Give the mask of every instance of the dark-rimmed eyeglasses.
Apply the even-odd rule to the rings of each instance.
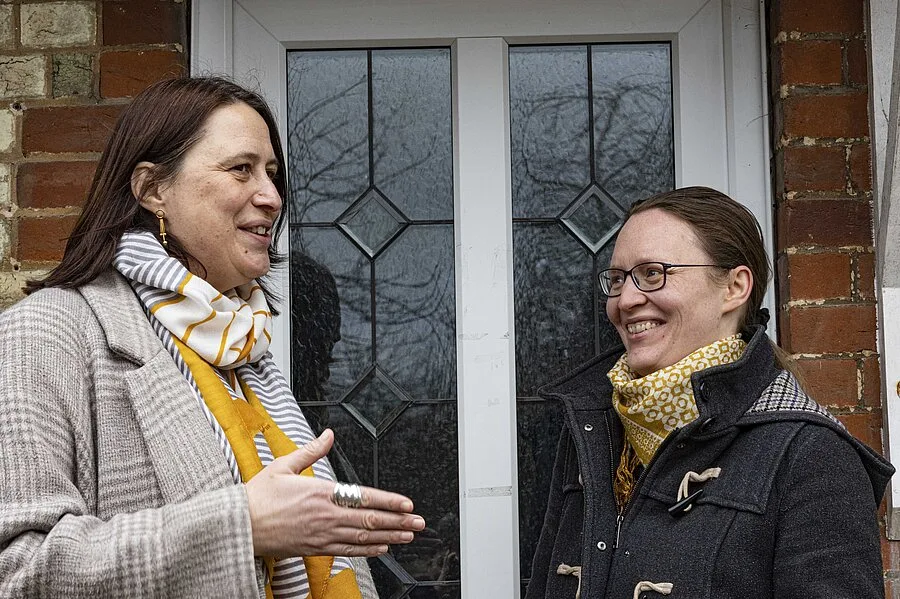
[[[711,264],[676,264],[660,262],[644,262],[636,265],[628,270],[612,268],[601,271],[598,275],[601,290],[608,297],[616,297],[621,295],[626,279],[630,276],[637,289],[646,292],[657,291],[666,285],[668,271],[673,268],[710,267],[728,269],[729,267]]]

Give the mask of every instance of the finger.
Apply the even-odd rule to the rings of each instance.
[[[339,527],[344,527],[372,531],[394,531],[417,532],[425,529],[425,521],[421,516],[414,514],[406,514],[359,508],[361,509],[345,510],[339,522]]]
[[[325,429],[320,436],[308,443],[302,446],[295,451],[278,459],[292,472],[299,475],[303,470],[309,467],[323,457],[327,455],[331,448],[334,440],[333,432],[329,429]]]
[[[364,507],[396,512],[401,512],[410,513],[414,508],[412,500],[405,496],[395,493],[369,487],[361,487],[362,497],[362,506]]]
[[[335,541],[342,544],[359,546],[372,545],[407,544],[414,540],[414,533],[407,530],[368,530],[350,527],[340,527],[333,531]]]
[[[387,553],[389,548],[389,544],[376,545],[378,544],[364,545],[360,545],[345,543],[338,543],[325,546],[321,550],[309,555],[320,555],[350,557],[376,557]]]

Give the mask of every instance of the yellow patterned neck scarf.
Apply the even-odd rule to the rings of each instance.
[[[732,335],[695,351],[676,363],[637,379],[627,364],[627,354],[622,355],[607,375],[613,386],[612,402],[622,421],[627,439],[643,465],[647,466],[661,444],[672,431],[689,423],[699,417],[690,378],[693,373],[710,367],[733,362],[740,358],[747,344],[738,335]]]

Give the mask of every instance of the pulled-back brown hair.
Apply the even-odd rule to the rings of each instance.
[[[663,210],[679,218],[690,226],[712,263],[731,268],[743,265],[749,268],[753,277],[753,286],[739,325],[739,332],[748,333],[753,325],[767,325],[768,313],[761,310],[767,284],[772,272],[764,245],[761,227],[751,211],[725,194],[710,188],[697,186],[678,189],[657,194],[634,204],[626,215],[626,221],[633,215],[653,209]],[[800,378],[789,355],[772,343],[779,366],[790,371]]]
[[[77,287],[93,280],[111,265],[120,238],[128,230],[157,231],[158,221],[154,215],[142,207],[132,192],[131,178],[137,163],[145,161],[155,164],[142,189],[150,189],[153,185],[170,181],[179,173],[185,154],[205,133],[204,128],[209,116],[219,107],[240,103],[246,103],[261,116],[267,125],[270,139],[279,167],[273,182],[285,205],[273,228],[273,239],[269,249],[270,264],[275,265],[284,261],[275,249],[284,224],[288,204],[284,155],[275,120],[264,99],[258,94],[227,80],[216,77],[197,77],[164,80],[153,84],[136,96],[119,117],[100,159],[82,212],[67,242],[61,263],[43,279],[28,281],[25,291],[30,293],[45,287]],[[203,267],[201,263],[188,253],[178,239],[170,234],[168,238],[168,252],[187,266],[188,260]],[[274,314],[275,296],[261,280],[261,285]]]
[[[750,210],[723,193],[707,187],[687,187],[657,194],[634,204],[626,215],[626,221],[636,214],[653,209],[661,209],[679,218],[692,228],[702,247],[713,263],[730,268],[746,265],[753,275],[753,287],[747,302],[745,312],[740,322],[740,330],[756,324],[761,324],[759,313],[771,273],[769,262],[763,243],[763,235],[758,222]]]

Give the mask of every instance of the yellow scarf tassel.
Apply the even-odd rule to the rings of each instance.
[[[262,432],[270,449],[275,457],[281,457],[298,449],[297,445],[281,430],[267,412],[256,395],[243,381],[238,380],[247,401],[233,399],[209,363],[178,339],[173,338],[199,389],[204,401],[226,435],[235,456],[244,484],[264,468],[253,441],[256,432]],[[307,556],[302,558],[305,565],[310,591],[307,599],[362,599],[353,569],[345,569],[334,576],[330,576],[334,560],[334,556]],[[271,581],[274,574],[275,558],[267,556],[264,560],[269,574],[269,581],[265,589],[267,599],[272,599]],[[312,468],[308,466],[301,475],[314,476]]]

